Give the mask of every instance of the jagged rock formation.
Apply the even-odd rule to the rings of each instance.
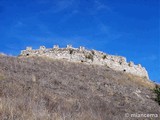
[[[55,59],[62,59],[73,62],[81,62],[85,63],[90,64],[104,65],[114,70],[127,72],[128,73],[142,77],[145,77],[149,79],[148,74],[145,68],[140,65],[141,64],[136,65],[132,62],[127,62],[125,57],[112,55],[109,55],[105,53],[99,51],[93,50],[88,50],[83,47],[78,48],[74,48],[70,45],[66,45],[68,46],[65,48],[59,48],[59,46],[58,45],[54,45],[53,48],[46,49],[46,47],[44,46],[40,46],[40,48],[38,49],[33,50],[32,47],[27,47],[26,50],[22,50],[20,56],[43,56]]]

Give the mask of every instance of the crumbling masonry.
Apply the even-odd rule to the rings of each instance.
[[[126,58],[121,56],[108,55],[108,54],[99,51],[93,50],[88,50],[83,47],[78,48],[74,48],[70,45],[66,45],[68,46],[65,48],[59,48],[59,46],[58,45],[54,45],[53,48],[46,49],[46,47],[44,46],[40,46],[40,48],[38,49],[33,50],[31,47],[27,47],[26,50],[22,50],[20,55],[23,56],[43,56],[55,59],[62,59],[73,62],[81,62],[85,63],[90,64],[104,65],[109,67],[113,69],[113,70],[122,71],[136,75],[141,77],[145,77],[149,79],[148,74],[145,68],[140,65],[141,64],[136,65],[132,62],[127,63]]]

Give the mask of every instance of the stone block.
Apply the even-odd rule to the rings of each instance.
[[[40,46],[40,50],[45,50],[47,48],[44,46]]]
[[[59,45],[54,45],[53,48],[55,49],[59,49]]]
[[[32,50],[32,47],[26,47],[27,52],[28,51]]]
[[[72,47],[72,45],[67,45],[67,49],[73,48]]]
[[[128,65],[130,66],[128,67],[133,67],[134,65],[134,64],[131,60]]]
[[[84,51],[85,49],[85,47],[81,46],[79,48],[80,51]]]

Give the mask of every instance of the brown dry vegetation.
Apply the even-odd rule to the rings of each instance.
[[[160,108],[158,104],[153,99],[155,96],[151,89],[154,89],[154,84],[148,80],[128,74],[122,72],[118,72],[114,71],[109,68],[102,66],[91,65],[87,65],[80,63],[72,63],[63,61],[53,60],[46,58],[31,57],[27,58],[19,57],[21,58],[14,57],[0,56],[0,118],[3,120],[131,120],[131,118],[125,117],[125,113],[133,114],[134,113],[141,113],[148,114],[146,113],[159,114],[160,112]],[[152,118],[157,120],[160,118]]]

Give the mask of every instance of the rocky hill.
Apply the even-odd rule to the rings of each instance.
[[[124,71],[116,71],[107,66],[103,66],[94,64],[85,64],[81,62],[71,62],[60,59],[52,59],[48,57],[44,56],[31,56],[27,57],[23,56],[19,57],[12,57],[0,55],[0,118],[3,120],[133,120],[131,119],[144,120],[160,120],[160,107],[157,102],[154,101],[155,95],[152,90],[156,86],[151,81],[144,77],[135,76]],[[144,116],[138,117],[142,114],[146,115]]]
[[[68,46],[65,48],[59,48],[59,46],[58,45],[54,45],[53,48],[47,48],[44,46],[40,46],[40,48],[38,49],[32,49],[32,47],[27,47],[26,50],[22,50],[20,56],[39,56],[48,57],[54,59],[61,59],[72,62],[81,62],[86,64],[90,64],[101,65],[109,67],[114,70],[119,71],[123,71],[129,73],[149,79],[148,74],[145,68],[140,65],[142,64],[135,65],[132,61],[128,62],[127,61],[125,57],[120,56],[110,55],[100,51],[94,50],[88,50],[81,46],[78,48],[74,48],[70,45],[66,45]]]

